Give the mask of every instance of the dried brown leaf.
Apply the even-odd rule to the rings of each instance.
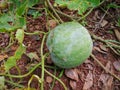
[[[120,31],[116,29],[114,31],[116,36],[118,40],[119,42],[120,40]]]
[[[99,81],[101,81],[103,85],[102,87],[101,85],[102,90],[113,90],[112,86],[113,82],[113,77],[108,74],[101,74]],[[105,68],[111,72],[113,72],[112,63],[109,61],[108,61]]]
[[[108,21],[104,20],[101,22],[101,26],[103,27],[107,25],[108,23]]]
[[[120,62],[118,61],[114,61],[113,64],[114,68],[119,71],[120,71]]]
[[[101,50],[108,52],[107,51],[109,50],[103,45],[99,45]]]
[[[70,80],[70,85],[72,89],[72,90],[76,90],[77,86],[77,85],[76,81],[74,81]]]
[[[113,82],[113,77],[108,74],[101,74],[99,81],[101,81],[103,85],[102,87],[101,85],[102,90],[113,90],[112,86]]]
[[[66,69],[65,71],[65,75],[71,79],[78,81],[79,80],[77,70],[75,69]]]
[[[93,70],[94,69],[92,65],[93,64],[87,64],[87,68],[88,66],[89,70]]]
[[[94,47],[94,49],[101,53],[106,54],[106,52],[101,50],[99,47]]]
[[[90,70],[86,78],[83,88],[83,90],[88,90],[92,87],[93,83],[93,75],[91,71]]]
[[[99,81],[101,81],[104,85],[107,81],[109,76],[108,74],[101,74],[100,77]]]
[[[106,65],[106,70],[112,72],[113,72],[113,69],[111,61],[108,61]]]
[[[0,54],[0,61],[4,60],[4,59],[8,58],[8,55],[4,54]]]
[[[103,88],[103,90],[113,90],[113,85],[112,87],[113,81],[113,77],[111,75],[108,79],[106,84]]]
[[[100,11],[96,10],[94,15],[93,18],[95,20],[99,19],[100,18],[98,14],[100,13],[98,12]]]

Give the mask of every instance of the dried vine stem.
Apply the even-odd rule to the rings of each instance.
[[[104,18],[107,14],[109,9],[110,8],[108,8],[103,15],[97,25],[94,30],[95,31],[98,29]]]
[[[91,57],[101,66],[104,70],[115,78],[120,81],[120,78],[113,73],[107,69],[105,67],[93,54],[91,54]]]
[[[69,19],[74,20],[76,19],[76,17],[73,17],[67,14],[66,14],[59,10],[55,9],[55,10],[57,13],[69,18]],[[79,18],[77,18],[77,19],[78,19]]]
[[[60,21],[62,24],[63,22],[63,21],[57,13],[52,5],[49,0],[46,0],[49,6],[56,16]]]
[[[116,41],[117,42],[113,42],[109,40],[105,40],[100,37],[97,36],[92,33],[90,33],[93,39],[98,40],[104,43],[116,54],[120,56],[120,53],[116,50],[114,49],[116,49],[120,50],[120,43]]]

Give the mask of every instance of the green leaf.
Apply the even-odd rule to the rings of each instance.
[[[4,76],[0,76],[0,90],[4,90],[5,84],[5,80]]]
[[[63,0],[65,1],[61,0],[55,0],[55,4],[56,6],[56,2],[60,7],[62,7],[66,6],[68,9],[73,10],[77,10],[78,12],[78,14],[83,15],[83,13],[85,13],[87,9],[98,6],[100,4],[100,0]]]
[[[5,70],[7,71],[11,68],[16,65],[16,61],[15,56],[10,56],[12,57],[9,57],[7,61],[5,63]]]
[[[17,16],[16,14],[16,19],[15,23],[16,21],[15,26],[18,28],[26,28],[26,18],[25,17]]]
[[[95,7],[99,5],[100,4],[100,0],[87,0],[91,5],[91,7]]]
[[[9,23],[7,22],[13,22],[14,20],[14,19],[13,15],[7,14],[2,14],[0,17],[0,22],[3,23],[7,23],[5,22]]]
[[[13,31],[17,29],[17,26],[11,26],[10,24],[6,23],[0,23],[0,32],[9,32]]]
[[[31,7],[40,2],[40,0],[28,0],[28,7]]]
[[[21,4],[22,6],[25,1],[26,3],[26,0],[21,0],[23,1],[19,0],[9,0],[10,5],[9,6],[9,10],[13,12],[17,11],[15,10],[21,7]]]
[[[29,9],[28,13],[26,14],[31,15],[34,17],[32,18],[36,18],[43,15],[39,12],[39,11],[31,9]]]
[[[69,1],[68,5],[67,5],[70,10],[78,10],[78,14],[82,15],[89,7],[89,5],[88,1],[84,0],[85,1],[81,0],[72,0],[74,1]]]
[[[4,29],[0,29],[0,33],[5,32],[7,31]]]
[[[26,50],[25,46],[22,44],[20,44],[20,45],[17,49],[14,55],[14,56],[9,57],[7,61],[6,61],[4,65],[5,65],[5,70],[8,71],[9,71],[9,69],[16,65],[16,61],[20,59],[22,55]]]
[[[80,2],[78,1],[69,1],[67,4],[68,8],[71,10],[78,10],[79,8],[79,6]]]
[[[4,29],[7,30],[11,28],[12,26],[9,24],[5,22],[4,23],[0,23],[0,29]]]
[[[16,38],[18,41],[18,42],[22,44],[22,43],[24,39],[24,30],[22,29],[18,29],[16,33]]]
[[[16,11],[17,15],[22,16],[25,12],[27,7],[27,3],[28,3],[27,0],[26,1],[26,2],[24,2],[19,8],[18,7]]]
[[[60,4],[58,5],[62,7],[67,6],[68,2],[66,2],[70,0],[64,0],[66,1],[60,0],[55,0],[55,3]]]
[[[24,45],[25,44],[20,44],[20,45],[16,51],[15,53],[15,57],[17,60],[21,58],[22,54],[26,51],[26,49]]]
[[[7,21],[1,22],[0,23],[0,32],[9,32],[14,31],[19,28],[26,28],[26,21],[25,17],[16,16],[14,25],[10,25]]]
[[[21,5],[21,1],[19,0],[9,0],[10,3],[14,4],[17,8]],[[13,6],[13,5],[12,4],[12,6]]]
[[[0,17],[0,32],[5,32],[9,30],[11,30],[11,29],[13,26],[8,23],[14,23],[14,19],[13,14],[2,14]]]
[[[16,16],[11,12],[8,14],[2,14],[0,18],[0,32],[10,32],[16,30],[17,28],[21,28],[26,27],[26,22],[25,17],[21,17],[16,15]]]

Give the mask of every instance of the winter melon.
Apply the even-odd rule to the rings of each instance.
[[[93,43],[89,33],[86,28],[77,22],[68,22],[61,24],[57,26],[52,30],[50,32],[48,35],[46,44],[50,52],[51,58],[55,65],[59,66],[57,67],[66,68],[72,68],[77,66],[83,63],[90,55],[92,51]]]

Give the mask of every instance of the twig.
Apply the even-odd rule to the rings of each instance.
[[[120,53],[117,52],[111,45],[107,44],[108,47],[109,45],[109,47],[115,54],[120,55]]]
[[[91,57],[101,66],[104,70],[115,78],[120,81],[120,78],[110,71],[106,69],[104,65],[92,54],[91,53]]]
[[[71,19],[71,20],[75,20],[72,18],[76,18],[74,17],[73,17],[60,11],[56,9],[55,9],[57,13],[61,14],[62,15]]]
[[[59,24],[60,24],[59,20],[57,20],[57,18],[48,10],[47,10],[50,16]]]
[[[107,13],[109,9],[109,7],[101,18],[94,30],[94,31],[98,30],[96,29],[99,28],[100,22],[101,24],[103,20]]]
[[[115,22],[116,23],[117,23],[116,19],[109,13],[107,12],[106,14],[110,16],[110,18],[112,18]],[[100,7],[102,11],[106,12],[107,11],[103,9],[105,8]]]
[[[56,22],[60,24],[56,17],[49,11],[48,6],[46,0],[45,2],[45,8],[46,6],[45,10],[47,18],[47,22],[48,20],[48,14],[54,19],[55,19]]]
[[[49,0],[47,0],[47,4],[48,3],[50,7],[53,11],[56,16],[60,21],[62,24],[63,22],[63,21],[56,12]]]
[[[115,43],[114,42],[113,43],[110,41],[109,40],[105,40],[100,37],[99,37],[95,35],[93,33],[90,33],[93,38],[100,41],[106,44],[113,52],[116,53],[117,55],[120,55],[120,53],[115,50],[116,49],[120,50],[120,45],[119,45],[119,42],[116,41]],[[117,43],[116,45],[115,43]],[[118,44],[118,45],[117,44]],[[115,48],[115,49],[114,48]]]

